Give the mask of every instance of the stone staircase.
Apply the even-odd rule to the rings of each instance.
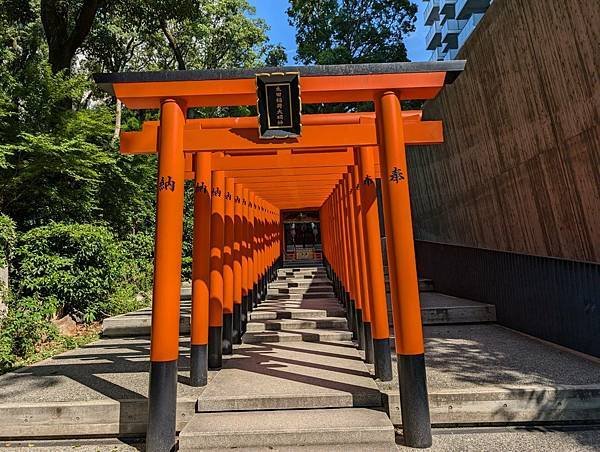
[[[280,268],[276,280],[269,285],[266,300],[251,312],[243,342],[211,381],[198,400],[197,413],[179,434],[179,450],[184,451],[238,448],[246,450],[364,450],[387,451],[396,450],[394,428],[388,416],[382,409],[381,393],[351,340],[343,310],[322,267]]]
[[[243,343],[297,342],[348,341],[352,341],[352,333],[349,331],[343,308],[335,296],[331,282],[327,279],[324,269],[318,267],[308,268],[286,269],[279,270],[277,280],[269,285],[266,300],[257,308],[249,314],[250,321],[247,325],[247,331],[243,338]]]

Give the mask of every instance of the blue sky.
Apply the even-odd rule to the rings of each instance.
[[[271,28],[269,36],[273,43],[281,43],[286,47],[290,64],[294,64],[293,57],[296,51],[295,34],[294,30],[288,23],[287,16],[285,12],[288,6],[288,0],[248,0],[256,9],[256,15],[266,21]],[[416,31],[409,36],[405,38],[409,59],[413,61],[425,61],[429,60],[429,51],[425,51],[425,41],[426,29],[424,26],[422,17],[426,4],[420,0],[413,0],[419,8],[417,15]]]

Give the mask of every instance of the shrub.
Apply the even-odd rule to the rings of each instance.
[[[115,291],[123,284],[123,258],[121,248],[111,232],[106,227],[93,225],[53,223],[47,226],[32,229],[20,237],[14,253],[14,283],[16,295],[20,297],[33,297],[67,314],[71,314],[88,322],[97,319],[103,314],[102,309]]]
[[[28,297],[17,300],[13,298],[8,300],[9,309],[7,317],[2,320],[2,326],[0,330],[0,373],[11,367],[17,358],[25,358],[32,354],[40,343],[57,337],[57,331],[53,324],[47,320],[52,313],[53,305],[32,297]]]
[[[144,233],[138,233],[134,234],[130,234],[121,244],[124,256],[126,260],[125,271],[125,277],[128,283],[135,287],[139,291],[145,291],[150,289],[152,285],[153,269],[154,243],[154,238],[152,234]]]

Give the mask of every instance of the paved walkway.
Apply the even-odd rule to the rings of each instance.
[[[310,408],[365,409],[382,404],[396,425],[400,423],[397,385],[374,382],[354,345],[343,336],[347,331],[337,302],[322,285],[317,292],[318,298],[297,297],[279,282],[271,286],[270,300],[254,312],[247,339],[253,342],[236,347],[235,354],[225,358],[224,369],[210,373],[210,384],[204,388],[188,387],[189,343],[182,337],[178,395],[178,421],[181,428],[199,411],[226,411],[242,409],[277,409]],[[491,422],[516,422],[600,419],[600,363],[491,323],[426,325],[426,360],[432,419],[437,424]],[[147,399],[149,340],[145,337],[107,338],[0,377],[0,437],[30,437],[34,435],[141,434],[145,429]],[[436,309],[445,309],[441,301],[449,298],[431,294],[437,302]],[[462,301],[455,298],[447,308],[461,307]],[[256,343],[251,338],[264,333],[269,335]],[[332,333],[343,335],[334,340],[326,336]]]
[[[535,427],[511,429],[496,428],[463,429],[459,430],[433,429],[433,447],[427,451],[436,452],[521,452],[525,451],[538,452],[597,452],[600,448],[600,429],[586,428],[579,430],[563,430]],[[143,442],[98,439],[85,439],[87,440],[10,442],[0,443],[0,452],[141,452],[145,450]],[[264,448],[261,452],[294,452],[289,448]],[[410,452],[415,450],[401,445],[402,438],[398,435],[396,450]],[[311,448],[311,452],[328,452],[333,449],[328,448]],[[294,449],[299,452],[310,452],[306,449]]]

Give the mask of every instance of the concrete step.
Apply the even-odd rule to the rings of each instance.
[[[324,275],[328,273],[323,269],[307,268],[297,269],[291,270],[293,269],[286,268],[277,272],[278,275],[317,275],[315,274]]]
[[[301,319],[282,319],[268,320],[261,322],[256,321],[247,323],[247,331],[252,333],[268,331],[294,330],[305,329],[333,329],[342,330],[347,329],[347,320],[342,317],[321,317],[323,318]]]
[[[318,298],[323,299],[330,298],[335,299],[335,296],[333,292],[326,292],[321,291],[317,292],[297,293],[278,293],[280,294],[268,293],[267,296],[267,300],[272,300],[293,299],[297,300],[313,298]]]
[[[431,420],[433,425],[463,424],[496,424],[534,422],[600,422],[600,385],[579,386],[575,385],[552,386],[544,385],[532,386],[507,385],[503,387],[490,383],[471,390],[441,390],[429,393],[429,401]],[[400,405],[400,397],[397,390],[382,391],[385,409],[394,425],[402,425]]]
[[[102,337],[149,336],[151,331],[151,309],[147,309],[104,319],[102,323]],[[179,329],[181,334],[190,334],[190,313],[182,313],[180,318]]]
[[[259,304],[258,310],[262,310],[276,308],[283,308],[288,307],[312,309],[321,309],[342,308],[341,304],[336,298],[326,299],[319,298],[317,299],[288,299],[266,300]]]
[[[277,311],[275,310],[261,310],[260,308],[249,313],[249,317],[251,321],[260,320],[285,319],[301,319],[312,318],[327,317],[328,315],[327,310],[317,309],[297,309],[291,308]]]
[[[224,361],[223,367],[204,389],[198,400],[197,412],[208,412],[283,410],[321,408],[370,407],[382,407],[381,392],[361,358],[354,344],[350,341],[340,342],[302,342],[243,344],[235,348],[234,353]]]
[[[311,319],[317,317],[345,317],[345,311],[339,306],[319,306],[319,309],[315,309],[290,305],[286,306],[270,306],[260,307],[251,312],[249,316],[249,321],[255,321],[279,319]]]
[[[295,272],[308,272],[325,271],[325,267],[321,266],[313,265],[315,266],[302,266],[294,267],[292,266],[278,269],[278,273]]]
[[[333,288],[330,286],[325,286],[322,285],[318,286],[292,287],[285,287],[269,286],[267,291],[267,295],[274,294],[274,295],[283,294],[300,294],[321,293],[325,293],[329,295],[329,296],[333,296]]]
[[[426,325],[493,322],[496,322],[496,311],[494,305],[487,304],[450,296],[434,292],[421,293],[421,307],[423,324]]]
[[[327,274],[324,272],[289,272],[287,273],[281,273],[277,275],[277,279],[327,279]]]
[[[420,296],[422,319],[423,325],[437,325],[466,324],[487,323],[496,321],[496,313],[495,306],[466,299],[451,296],[435,292],[422,292]],[[391,306],[388,302],[388,318],[390,326],[392,325],[392,317]]]
[[[236,449],[259,448],[270,449],[284,447],[305,446],[320,447],[345,445],[351,448],[362,446],[363,450],[396,450],[394,428],[384,412],[363,408],[341,408],[337,409],[324,409],[219,413],[197,413],[179,435],[179,451],[188,452],[206,449]]]
[[[317,287],[333,287],[332,283],[328,279],[312,280],[302,278],[304,279],[292,280],[275,280],[269,284],[269,288],[289,288],[296,287],[294,288]]]
[[[321,342],[344,341],[352,341],[352,333],[346,330],[314,329],[307,329],[287,330],[280,331],[246,332],[242,338],[242,342],[248,344],[268,343],[291,342]]]

